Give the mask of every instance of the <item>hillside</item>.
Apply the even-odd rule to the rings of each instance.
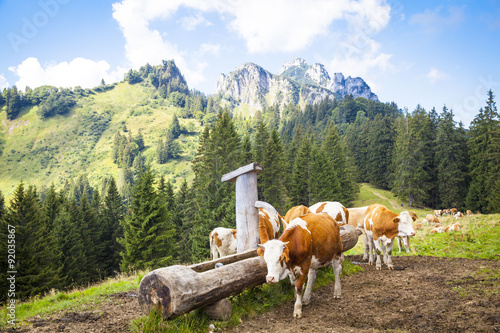
[[[99,186],[102,178],[111,175],[120,183],[120,168],[112,161],[111,151],[114,137],[117,132],[122,132],[125,127],[135,136],[141,129],[146,147],[143,153],[147,162],[152,162],[153,169],[171,179],[173,183],[183,178],[190,178],[191,172],[189,162],[194,155],[201,124],[193,119],[179,119],[180,125],[189,129],[189,133],[181,135],[177,140],[180,144],[182,151],[181,156],[161,165],[153,162],[158,139],[165,136],[167,127],[171,122],[174,114],[179,111],[178,107],[172,106],[168,99],[158,98],[154,88],[150,85],[121,82],[103,92],[96,92],[76,99],[76,103],[67,114],[55,116],[41,120],[37,113],[39,106],[24,107],[17,118],[11,121],[6,118],[5,105],[0,111],[0,138],[4,143],[3,153],[0,158],[0,189],[8,199],[21,180],[28,184],[36,185],[40,189],[53,183],[57,188],[61,187],[67,178],[74,178],[86,173],[92,186]]]

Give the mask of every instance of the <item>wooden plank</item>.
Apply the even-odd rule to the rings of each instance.
[[[252,171],[259,172],[263,170],[263,168],[259,163],[255,162],[254,162],[242,167],[241,167],[222,176],[221,180],[222,182],[231,181],[235,181],[237,177]]]
[[[257,255],[257,249],[251,249],[246,251],[217,259],[188,266],[187,267],[197,272],[203,272],[215,268],[215,265],[219,263],[223,265],[227,265],[238,261],[258,256]]]

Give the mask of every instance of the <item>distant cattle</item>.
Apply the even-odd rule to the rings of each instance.
[[[434,224],[436,224],[440,223],[439,219],[435,216],[431,214],[427,214],[425,220],[427,221],[427,225]]]
[[[443,215],[443,211],[441,210],[434,210],[433,212],[434,216],[439,217],[441,217]]]
[[[275,283],[285,278],[289,271],[296,281],[295,286],[296,301],[294,306],[293,317],[302,318],[302,304],[309,304],[316,275],[316,269],[321,266],[332,265],[335,277],[334,298],[340,298],[341,294],[340,275],[342,268],[341,262],[342,246],[340,235],[340,228],[333,218],[326,214],[308,214],[291,221],[279,239],[271,240],[264,244],[259,245],[258,254],[265,260],[268,272],[266,278],[267,283]],[[303,288],[307,277],[307,287],[303,294]]]
[[[466,213],[467,216],[472,216],[473,214],[474,213],[470,210],[467,210]]]
[[[455,215],[458,211],[456,208],[452,208],[451,207],[450,212],[451,215]]]
[[[237,235],[237,229],[230,229],[221,227],[217,227],[211,232],[209,236],[210,250],[212,259],[218,259],[219,255],[221,257],[237,253],[237,243],[236,239]]]
[[[289,223],[294,219],[297,217],[303,216],[312,212],[311,211],[307,206],[301,205],[300,206],[296,206],[289,209],[285,215],[284,219],[286,222],[284,225],[283,229],[286,229],[288,223]]]
[[[463,213],[459,212],[455,213],[457,214],[454,214],[455,219],[462,218],[464,217]]]
[[[430,232],[430,234],[441,233],[445,232],[444,227],[440,226],[438,227],[433,228]]]
[[[442,210],[442,215],[449,215],[450,213],[450,209],[446,209]]]
[[[377,254],[376,269],[380,270],[382,265],[380,255],[383,253],[385,263],[390,270],[394,269],[391,258],[394,239],[397,236],[414,236],[415,232],[412,225],[413,220],[408,211],[404,211],[398,214],[391,211],[384,206],[379,204],[375,204],[368,207],[365,215],[364,224],[364,228],[366,233],[369,246],[369,254],[368,263],[373,265],[374,257],[372,253],[374,247]]]
[[[453,223],[447,226],[444,230],[444,232],[446,232],[457,231],[461,229],[461,225],[457,222]]]
[[[340,225],[349,224],[349,212],[341,203],[337,202],[320,202],[308,207],[312,213],[326,213],[334,219]]]

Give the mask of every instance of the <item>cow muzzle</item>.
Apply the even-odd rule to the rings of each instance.
[[[273,284],[278,283],[279,280],[273,276],[266,276],[266,280],[268,284],[269,283]]]

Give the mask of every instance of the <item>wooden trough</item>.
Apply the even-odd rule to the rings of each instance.
[[[253,249],[241,253],[202,263],[189,266],[176,265],[158,269],[146,274],[141,281],[139,288],[139,302],[145,313],[149,313],[150,309],[157,307],[165,319],[171,319],[195,309],[212,304],[222,299],[239,293],[245,289],[259,285],[266,282],[267,267],[263,259],[257,255],[257,250]],[[353,226],[346,225],[341,228],[341,237],[343,244],[344,252],[354,247],[357,243],[358,233]],[[215,268],[216,264],[222,264],[220,268]]]
[[[222,299],[239,293],[245,289],[253,287],[266,282],[267,267],[263,259],[258,257],[256,248],[259,240],[258,227],[258,210],[254,207],[257,200],[257,173],[264,169],[257,163],[252,163],[222,176],[222,181],[236,181],[236,215],[237,237],[237,254],[206,262],[189,266],[176,265],[157,269],[145,275],[140,283],[138,300],[145,313],[149,313],[152,308],[159,308],[164,319],[171,319],[195,309],[210,305]],[[356,246],[359,233],[354,227],[347,225],[340,228],[344,252]]]

